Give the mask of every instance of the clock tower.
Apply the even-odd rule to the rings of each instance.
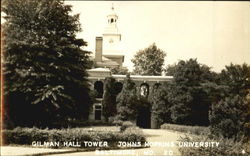
[[[124,59],[124,55],[122,55],[121,39],[121,35],[117,27],[118,17],[114,10],[114,8],[112,5],[110,12],[107,16],[107,24],[104,30],[103,37],[103,56],[104,56],[117,62],[121,65]]]
[[[117,27],[118,17],[114,10],[114,8],[112,5],[110,12],[107,16],[107,24],[104,30],[104,32],[102,36],[100,37],[96,37],[96,44],[95,59],[97,67],[106,67],[111,68],[118,67],[122,67],[122,63],[124,62],[124,56],[122,51],[121,40],[121,35]]]

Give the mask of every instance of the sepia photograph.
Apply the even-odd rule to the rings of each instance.
[[[250,1],[110,1],[102,0],[98,1],[72,0],[1,0],[1,129],[0,156],[36,156],[40,155],[63,156],[250,156],[250,150]]]

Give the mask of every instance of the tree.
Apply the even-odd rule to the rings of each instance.
[[[219,86],[225,88],[221,91],[216,94],[217,99],[213,101],[209,117],[210,121],[210,129],[213,134],[217,136],[221,135],[228,138],[234,138],[239,139],[243,136],[249,139],[250,137],[250,102],[249,98],[250,92],[250,68],[247,64],[239,65],[235,65],[231,64],[225,67],[222,71],[219,76],[220,80],[218,84]]]
[[[171,119],[173,123],[180,124],[184,124],[189,125],[193,123],[191,120],[191,108],[190,104],[192,100],[192,96],[185,86],[178,86],[178,84],[177,83],[173,83],[168,85],[170,86],[165,88],[168,93],[168,100],[171,105],[170,109],[171,111]]]
[[[162,85],[158,84],[159,85],[155,85],[152,91],[152,93],[149,99],[152,105],[151,114],[151,120],[153,120],[154,121],[150,123],[154,125],[151,125],[152,128],[159,128],[161,124],[162,124],[165,122],[170,122],[170,117],[171,113],[169,107],[170,109],[170,105],[171,106],[167,99],[167,93],[165,89],[164,89]]]
[[[165,75],[170,76],[175,75],[173,74],[177,71],[175,71],[176,64],[172,64],[174,65],[167,65],[166,69],[165,70],[166,74],[165,72]]]
[[[248,93],[249,88],[250,90],[250,66],[249,66],[246,64],[238,65],[230,64],[230,65],[225,67],[225,69],[223,69],[220,75],[220,83],[221,85],[225,85],[230,87],[228,91],[228,93],[233,94],[237,94],[241,96],[246,96]]]
[[[129,74],[128,68],[124,67],[114,67],[116,68],[111,68],[111,72],[112,74],[125,75]]]
[[[228,138],[234,138],[241,139],[242,136],[250,138],[250,103],[246,99],[241,97],[238,95],[231,95],[222,99],[217,103],[212,105],[212,110],[210,114],[210,120],[211,124],[210,129],[212,133],[213,134],[217,136],[221,136]]]
[[[135,83],[132,82],[129,75],[127,75],[127,77],[124,81],[123,87],[121,93],[118,95],[117,100],[117,119],[120,120],[125,121],[129,120],[131,121],[135,121],[137,116],[137,106],[140,102],[139,103],[138,98],[136,94],[136,90]]]
[[[160,49],[154,44],[153,44],[143,50],[139,50],[131,61],[134,63],[134,71],[132,71],[136,74],[143,75],[161,75],[161,74],[163,70],[164,59],[166,55],[166,53]]]
[[[171,117],[173,122],[181,124],[191,124],[208,125],[208,112],[211,101],[209,94],[203,84],[214,82],[213,74],[210,70],[210,68],[204,65],[199,64],[196,59],[191,59],[187,61],[179,61],[175,67],[171,66],[171,71],[174,78],[172,84],[171,82],[167,88],[166,86],[166,91],[168,94],[168,100],[171,104]]]
[[[114,116],[115,116],[117,111],[116,110],[116,102],[117,92],[115,82],[116,82],[114,78],[110,77],[109,77],[105,79],[104,90],[103,103],[102,101],[103,107],[103,116],[104,116],[106,121],[107,121],[109,117]]]
[[[76,33],[81,31],[79,20],[79,15],[70,15],[71,11],[71,6],[65,5],[60,0],[45,0],[41,1],[37,0],[4,0],[2,9],[6,16],[4,17],[6,21],[3,26],[3,34],[5,42],[3,49],[4,55],[5,99],[5,107],[8,120],[11,121],[16,125],[47,125],[60,118],[60,120],[71,118],[78,118],[80,119],[88,117],[88,109],[90,102],[86,68],[89,68],[89,53],[81,49],[84,46],[86,46],[86,42],[81,39],[76,39]]]

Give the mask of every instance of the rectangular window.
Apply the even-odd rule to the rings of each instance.
[[[101,120],[101,110],[95,110],[95,120]]]

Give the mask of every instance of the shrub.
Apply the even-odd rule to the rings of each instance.
[[[142,131],[142,130],[137,127],[127,127],[125,131],[122,133],[119,134],[121,135],[120,138],[124,139],[122,140],[117,139],[117,141],[123,141],[132,142],[130,141],[135,142],[141,142],[143,144],[146,140],[146,138]]]
[[[250,89],[249,91],[250,83],[250,66],[246,64],[238,65],[231,64],[221,71],[221,73],[219,76],[219,88],[215,90],[215,97],[213,101],[209,116],[210,124],[210,129],[212,133],[217,136],[222,136],[228,138],[240,139],[244,136],[246,140],[250,138],[250,97]]]
[[[122,124],[120,128],[121,132],[125,131],[127,128],[136,127],[136,125],[130,121],[126,121],[122,122]]]
[[[113,124],[114,124],[115,118],[116,117],[112,116],[108,118],[108,123]]]
[[[102,120],[98,121],[86,121],[76,120],[73,120],[69,121],[60,121],[52,123],[51,127],[54,128],[58,129],[65,128],[74,128],[79,127],[94,126],[110,126],[115,125],[111,122],[101,121]]]
[[[210,115],[210,120],[211,124],[210,126],[211,132],[215,135],[219,136],[222,135],[223,137],[232,138],[245,136],[249,138],[250,138],[250,127],[248,127],[248,126],[250,119],[250,102],[246,100],[238,95],[234,96],[231,96],[227,97],[212,105],[212,107]]]
[[[219,142],[219,146],[217,147],[183,147],[179,148],[179,152],[180,151],[182,156],[245,156],[250,154],[250,150],[248,147],[250,146],[250,142],[246,143],[244,143],[241,141],[237,142],[233,140],[235,139],[226,139],[222,137],[219,138],[217,137],[216,141]],[[192,138],[187,136],[183,138],[182,137],[180,141],[189,142],[207,142],[214,141],[215,139],[207,137],[208,136],[197,136]]]
[[[107,141],[110,148],[111,147],[115,147],[116,149],[118,141],[137,142],[145,142],[145,137],[140,129],[132,127],[128,128],[126,128],[126,130],[122,132],[116,131],[93,131],[85,129],[79,128],[57,129],[53,129],[49,130],[49,129],[27,128],[16,128],[12,130],[4,130],[2,134],[3,134],[3,140],[5,145],[13,144],[24,145],[31,145],[33,141],[46,142],[60,142],[60,147],[63,147],[63,142],[75,141],[80,142],[83,148],[84,146],[83,142],[86,141]],[[97,147],[95,148],[99,148],[101,147]]]
[[[161,124],[161,129],[165,129],[177,131],[187,133],[198,135],[206,135],[210,134],[210,131],[208,127],[198,126],[189,126],[183,125],[167,124],[163,124],[162,126]]]
[[[38,140],[42,142],[45,141],[49,141],[49,132],[52,132],[45,129],[43,130],[35,128],[22,128],[18,127],[12,130],[4,130],[3,132],[3,136],[4,144],[17,144],[26,145],[30,145],[32,141],[38,141]]]
[[[117,116],[116,116],[113,122],[112,123],[117,126],[121,126],[123,122],[122,120],[119,120]]]

